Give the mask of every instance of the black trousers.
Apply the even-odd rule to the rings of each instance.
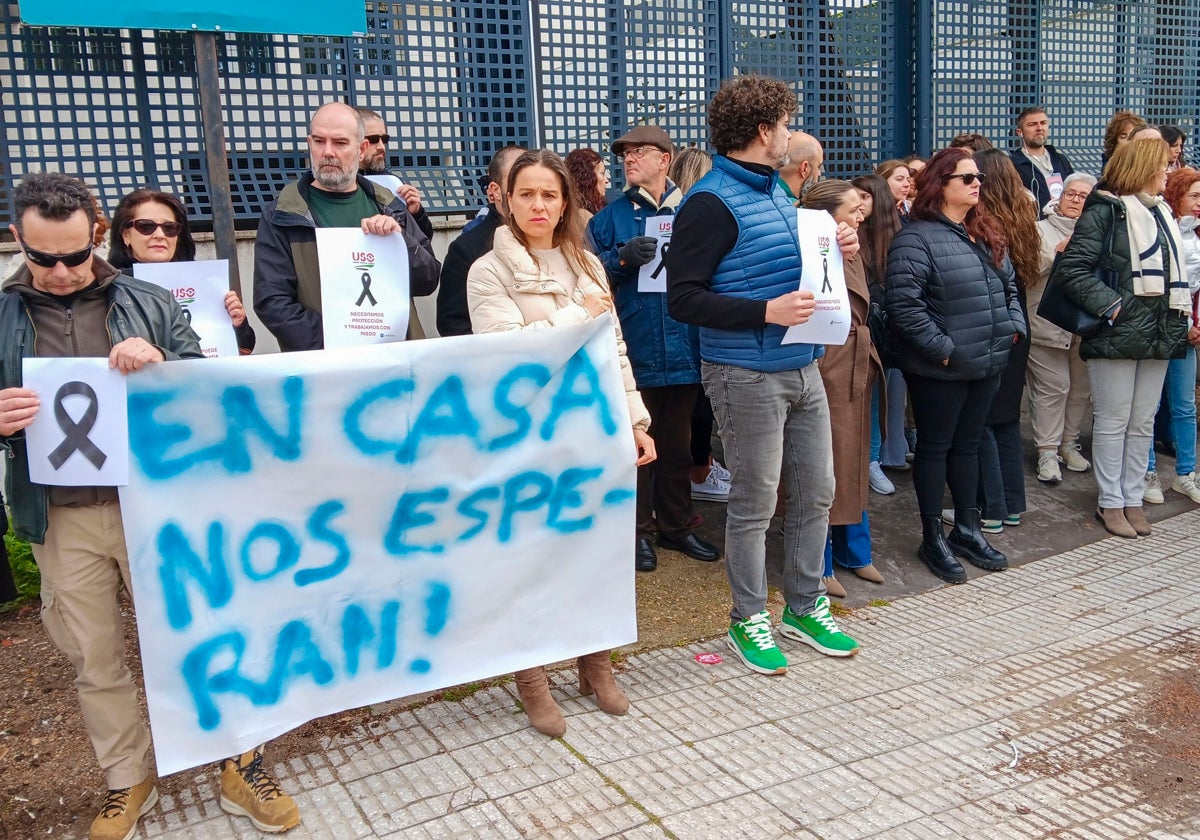
[[[653,536],[655,520],[660,531],[669,538],[681,538],[688,533],[688,523],[692,515],[691,489],[689,471],[693,461],[690,445],[693,410],[701,387],[698,383],[641,389],[640,393],[651,418],[650,436],[654,439],[657,457],[654,462],[638,468],[637,485],[637,537],[648,539]]]
[[[913,468],[913,480],[921,516],[940,516],[944,489],[948,484],[955,509],[975,508],[978,504],[979,456],[980,441],[993,398],[999,386],[999,375],[985,379],[966,381],[947,381],[905,373],[917,432],[917,443]]]

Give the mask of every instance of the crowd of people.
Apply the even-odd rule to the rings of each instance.
[[[436,294],[439,335],[527,330],[605,319],[615,330],[638,469],[633,566],[653,573],[661,547],[706,563],[724,558],[731,596],[728,648],[752,671],[776,676],[789,667],[775,634],[838,658],[860,651],[830,613],[830,597],[845,596],[836,569],[882,584],[872,553],[869,495],[895,493],[894,476],[910,470],[921,524],[916,558],[944,582],[965,582],[964,562],[995,572],[1009,564],[987,536],[1019,524],[1026,509],[1026,473],[1047,485],[1062,481],[1062,470],[1095,473],[1098,519],[1111,535],[1133,539],[1152,532],[1141,506],[1164,501],[1154,453],[1156,413],[1176,459],[1171,490],[1200,503],[1196,473],[1196,347],[1200,342],[1200,171],[1183,165],[1184,133],[1119,111],[1105,131],[1103,172],[1081,173],[1049,142],[1050,116],[1039,106],[1021,112],[1011,154],[979,134],[963,134],[929,158],[891,159],[851,180],[823,179],[824,150],[815,136],[791,129],[798,101],[788,84],[753,75],[724,83],[708,105],[709,152],[676,146],[661,126],[637,125],[611,143],[626,183],[613,193],[606,158],[595,150],[499,149],[489,163],[485,206],[437,261],[421,194],[386,167],[389,134],[380,114],[332,102],[313,113],[307,136],[312,165],[262,212],[255,249],[253,309],[284,352],[324,349],[316,228],[347,227],[404,239],[412,296]],[[90,837],[128,839],[157,796],[116,603],[129,572],[115,488],[47,487],[30,482],[22,432],[42,408],[39,395],[22,386],[19,361],[28,356],[105,356],[124,374],[167,359],[201,359],[197,338],[171,294],[127,275],[136,263],[193,261],[195,249],[184,204],[169,194],[142,188],[121,199],[108,223],[87,186],[66,174],[27,175],[16,189],[12,231],[23,259],[0,293],[0,434],[9,453],[7,488],[14,532],[31,542],[42,577],[42,614],[48,635],[73,663],[81,710],[109,791]],[[843,260],[851,327],[843,345],[785,342],[784,333],[814,317],[815,295],[798,286],[803,266],[797,206],[829,214]],[[267,832],[286,831],[300,822],[297,807],[263,768],[261,747],[221,762],[221,806]],[[516,685],[532,727],[552,737],[567,731],[542,666],[517,672]],[[605,649],[578,658],[579,690],[610,715],[628,711]],[[777,625],[767,609],[767,532],[776,516],[782,521],[784,610]],[[1038,313],[1051,288],[1099,325],[1083,337]],[[699,536],[696,499],[727,504],[723,546]],[[224,302],[243,354],[256,348],[243,303],[232,291]],[[1037,463],[1026,469],[1020,419],[1026,391]],[[647,267],[662,262],[666,292],[645,287]],[[649,227],[670,222],[669,251]],[[1079,440],[1092,413],[1091,461]],[[414,307],[407,338],[426,337]]]

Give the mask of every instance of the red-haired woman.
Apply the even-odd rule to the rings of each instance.
[[[924,534],[918,555],[935,576],[952,583],[966,582],[966,573],[955,554],[986,570],[1006,569],[1007,558],[990,546],[980,530],[980,512],[977,506],[979,444],[989,409],[1012,345],[1028,335],[1002,230],[979,201],[981,177],[970,150],[949,148],[934,155],[918,179],[918,197],[911,210],[909,223],[895,237],[889,253],[886,304],[898,363],[909,386],[917,429],[917,443],[913,474]],[[941,499],[945,485],[949,485],[955,508],[955,526],[948,539],[941,524]]]
[[[566,168],[577,190],[581,214],[585,222],[607,205],[606,194],[610,181],[604,161],[599,153],[589,148],[579,148],[571,151],[563,158]]]

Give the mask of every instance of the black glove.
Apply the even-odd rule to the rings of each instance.
[[[658,240],[652,237],[644,236],[638,236],[632,238],[619,249],[618,256],[623,265],[630,267],[639,267],[652,261],[657,253]]]

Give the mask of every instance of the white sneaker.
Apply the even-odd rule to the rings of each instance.
[[[715,459],[714,458],[710,466],[710,474],[714,475],[720,480],[724,482],[729,483],[732,477],[731,472]]]
[[[1146,473],[1145,480],[1145,485],[1143,497],[1144,502],[1155,504],[1163,504],[1165,500],[1161,484],[1155,470]]]
[[[730,483],[718,478],[712,469],[702,483],[691,482],[691,499],[715,502],[727,503],[730,490]]]
[[[884,473],[880,464],[878,461],[872,461],[869,465],[868,473],[870,490],[882,495],[890,495],[894,493],[896,489],[894,485]]]
[[[1069,444],[1064,443],[1059,448],[1058,453],[1065,464],[1068,470],[1075,472],[1084,472],[1091,468],[1091,463],[1081,453],[1081,446],[1077,442]]]
[[[1046,483],[1058,483],[1062,481],[1062,475],[1060,469],[1057,455],[1052,451],[1044,451],[1039,451],[1037,466],[1037,480]]]
[[[1184,475],[1177,476],[1171,486],[1171,489],[1184,495],[1189,497],[1193,502],[1200,504],[1200,484],[1198,486],[1195,471]]]

